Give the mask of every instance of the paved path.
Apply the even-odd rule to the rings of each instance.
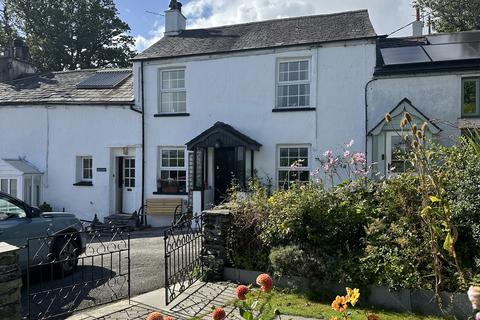
[[[165,315],[169,315],[173,316],[175,320],[200,319],[211,320],[212,307],[223,306],[227,314],[227,319],[238,320],[242,320],[237,311],[230,306],[224,307],[228,304],[235,298],[234,293],[235,285],[228,283],[206,283],[198,281],[167,306],[165,304],[165,293],[164,289],[157,290],[135,297],[129,302],[126,300],[101,308],[90,310],[74,315],[67,320],[140,320],[145,320],[150,312],[157,311]],[[285,315],[277,317],[277,320],[313,320],[313,319]]]

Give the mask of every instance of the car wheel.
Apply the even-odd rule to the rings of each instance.
[[[78,257],[80,249],[76,241],[74,241],[75,236],[73,236],[68,239],[64,238],[58,238],[55,242],[53,250],[54,258],[56,262],[57,266],[62,274],[68,275],[74,272],[78,264]]]

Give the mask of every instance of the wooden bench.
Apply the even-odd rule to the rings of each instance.
[[[168,199],[156,198],[146,199],[146,213],[150,215],[167,216],[173,216],[178,206],[178,212],[176,213],[181,213],[182,199],[180,198],[172,198]]]

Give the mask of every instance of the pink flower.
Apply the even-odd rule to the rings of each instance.
[[[343,154],[343,155],[345,158],[349,158],[351,156],[351,152],[348,150],[346,150]]]
[[[480,320],[480,312],[478,312],[477,314],[476,312],[475,320]]]
[[[366,162],[365,154],[361,153],[357,153],[353,154],[352,160],[354,164],[365,164]]]
[[[246,300],[246,295],[249,291],[249,288],[247,286],[243,285],[239,285],[236,289],[235,291],[238,299],[241,300]]]
[[[323,155],[328,158],[334,157],[333,156],[333,152],[332,150],[329,150],[325,151]]]
[[[223,308],[218,307],[212,312],[212,316],[213,320],[221,320],[225,319],[226,314]]]
[[[352,147],[353,143],[354,145],[354,140],[353,139],[347,144],[345,144],[345,148],[347,148],[347,149]]]
[[[261,290],[266,293],[268,293],[272,290],[273,286],[273,281],[269,275],[267,274],[261,274],[257,277],[256,282],[257,284],[261,286]]]

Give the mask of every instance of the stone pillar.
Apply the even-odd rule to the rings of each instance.
[[[227,257],[226,247],[227,243],[228,230],[230,226],[230,220],[231,218],[229,210],[208,210],[203,212],[203,217],[202,228],[204,239],[202,253],[202,261],[204,269],[205,270],[203,280],[206,281],[219,281],[223,280],[223,276],[224,268]]]
[[[19,266],[19,248],[0,241],[0,319],[16,320],[21,318],[21,287],[22,283],[21,278],[21,274]]]

